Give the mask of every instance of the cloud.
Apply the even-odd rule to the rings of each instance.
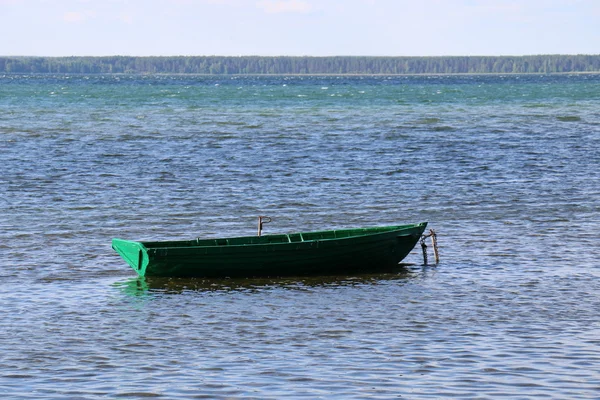
[[[200,5],[204,4],[213,5],[237,5],[241,2],[238,0],[168,0],[170,4],[181,5],[196,5],[200,4]]]
[[[126,13],[122,13],[116,17],[117,20],[129,25],[133,24],[134,20],[133,16],[130,14]]]
[[[256,3],[257,7],[263,9],[267,13],[305,13],[310,12],[312,8],[311,4],[305,1],[299,0],[263,0]]]
[[[130,25],[134,23],[134,16],[130,13],[124,11],[120,12],[117,11],[111,14],[102,13],[98,14],[96,11],[89,10],[85,11],[73,11],[67,12],[63,14],[63,20],[68,23],[77,24],[83,23],[91,19],[96,18],[100,19],[103,22],[110,21],[108,20],[118,21],[122,23]]]
[[[85,11],[81,12],[75,11],[71,11],[64,14],[63,15],[63,20],[69,23],[81,23],[91,18],[95,17],[96,13],[93,11]]]

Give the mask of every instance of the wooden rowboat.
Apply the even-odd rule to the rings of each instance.
[[[112,240],[112,248],[141,276],[208,277],[248,277],[326,275],[339,274],[358,270],[363,271],[378,270],[394,267],[407,256],[419,240],[426,227],[427,222],[408,225],[322,231],[301,233],[209,239],[197,239],[185,241],[144,242],[124,240],[116,238]]]

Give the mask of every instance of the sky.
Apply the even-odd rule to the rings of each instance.
[[[236,56],[243,55],[278,56],[427,56],[482,55],[589,54],[600,54],[600,0],[0,0],[0,56],[97,56],[120,55],[143,56],[208,55]]]

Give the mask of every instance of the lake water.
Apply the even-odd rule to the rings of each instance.
[[[600,391],[600,75],[502,76],[335,77],[269,77],[0,75],[0,393],[4,398],[83,399],[152,397],[170,399],[215,398],[431,399],[446,398],[599,399]],[[396,272],[303,278],[229,280],[141,279],[111,250],[110,239],[159,240],[255,234],[257,215],[273,217],[265,234],[428,221],[438,233],[441,263],[424,266],[420,248],[415,249]]]

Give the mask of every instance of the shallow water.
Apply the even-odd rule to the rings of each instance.
[[[598,398],[600,391],[600,270],[599,266],[600,76],[326,77],[53,76],[0,76],[0,213],[0,309],[0,393],[13,398],[297,398]],[[271,233],[429,221],[439,234],[441,264],[425,266],[418,248],[397,271],[385,274],[306,278],[227,280],[139,279],[110,248],[111,237],[150,240],[254,234],[257,215],[269,215],[275,220],[264,228]]]

